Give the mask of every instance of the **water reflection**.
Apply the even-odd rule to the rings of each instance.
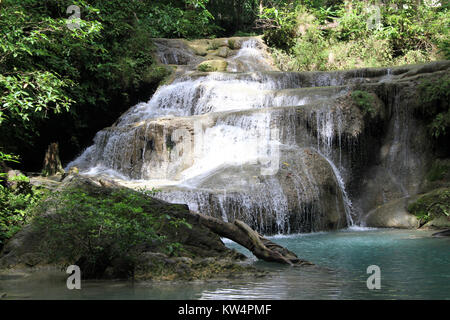
[[[7,293],[6,299],[207,299],[273,299],[443,299],[450,299],[450,239],[429,237],[432,232],[388,230],[384,230],[346,230],[338,232],[303,235],[277,236],[271,239],[296,253],[302,258],[315,262],[315,266],[297,268],[262,262],[251,258],[249,262],[260,268],[270,271],[270,276],[262,278],[242,279],[234,279],[211,282],[142,282],[138,283],[119,281],[83,281],[81,290],[66,290],[67,275],[62,271],[51,271],[41,272],[30,275],[21,274],[0,276],[0,293]],[[368,276],[366,272],[367,267],[374,264],[381,268],[381,290],[368,290],[366,284]],[[252,253],[227,240],[226,244],[248,255]]]

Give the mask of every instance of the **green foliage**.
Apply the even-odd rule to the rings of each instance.
[[[447,136],[450,132],[450,110],[449,106],[450,96],[450,75],[447,74],[440,79],[431,80],[427,79],[423,79],[418,86],[418,95],[420,103],[417,107],[417,110],[429,124],[429,131],[432,136],[436,138]]]
[[[369,115],[372,117],[376,115],[376,110],[374,106],[374,99],[373,95],[368,92],[363,91],[359,90],[356,90],[351,93],[351,97],[353,101],[363,113],[363,115]]]
[[[427,179],[432,182],[441,180],[445,178],[450,172],[450,164],[448,163],[442,163],[438,161],[436,161],[432,166],[427,175]]]
[[[198,71],[204,72],[208,72],[212,71],[212,69],[210,65],[205,63],[198,65]]]
[[[264,34],[264,40],[268,45],[283,49],[287,51],[295,45],[295,39],[297,36],[297,19],[298,10],[294,10],[288,5],[286,6],[282,6],[278,8],[273,7],[271,8],[265,8],[260,16],[260,19],[267,22],[265,26],[268,30]]]
[[[269,46],[273,47],[275,59],[281,69],[287,71],[334,70],[368,67],[383,67],[397,65],[421,63],[449,57],[449,30],[450,16],[447,6],[434,7],[419,3],[415,0],[392,1],[388,0],[381,5],[373,1],[310,1],[294,2],[276,1],[259,16],[265,23],[264,39]]]
[[[176,229],[183,227],[192,228],[184,220],[175,218],[150,205],[153,200],[142,193],[124,189],[120,189],[113,191],[104,191],[89,192],[79,189],[71,189],[53,195],[39,206],[34,225],[43,236],[41,248],[42,252],[51,262],[78,263],[82,265],[84,276],[89,278],[102,276],[106,268],[119,259],[127,262],[126,274],[121,276],[132,276],[136,259],[143,248],[153,249],[158,248],[172,255],[179,254],[183,249],[181,244],[168,241],[160,232],[167,227]],[[152,189],[151,194],[156,191]]]
[[[62,69],[63,65],[58,69],[46,67],[45,61],[53,62],[55,51],[63,56],[68,54],[74,42],[84,41],[91,44],[101,27],[98,22],[80,21],[80,28],[72,32],[66,27],[65,19],[53,19],[49,16],[38,16],[31,10],[27,10],[30,6],[37,5],[37,1],[9,1],[0,7],[0,28],[3,32],[0,43],[0,126],[4,120],[29,121],[31,116],[44,117],[51,111],[58,113],[69,108],[73,100],[68,96],[67,88],[73,85],[72,81],[65,76]]]
[[[8,76],[0,75],[0,90],[2,94],[0,98],[0,126],[4,119],[18,118],[25,121],[29,120],[30,116],[45,116],[50,109],[57,113],[63,110],[68,110],[73,101],[64,93],[63,89],[69,85],[69,82],[62,80],[56,75],[49,72],[41,71],[32,72],[12,75]]]
[[[0,151],[0,163],[3,162],[8,162],[19,163],[19,156],[12,154],[7,154]]]
[[[155,65],[151,37],[180,37],[191,38],[208,36],[218,28],[212,22],[213,18],[206,8],[207,0],[128,1],[110,0],[106,1],[94,0],[49,0],[45,1],[31,0],[9,0],[0,3],[0,28],[2,32],[0,39],[0,145],[9,153],[21,154],[26,150],[33,155],[23,156],[25,162],[36,156],[37,148],[45,149],[50,142],[44,139],[53,139],[55,130],[65,143],[61,150],[64,159],[65,150],[75,150],[67,157],[72,157],[92,139],[93,134],[101,128],[109,125],[132,104],[148,98],[160,81],[169,74],[169,69]],[[69,22],[66,11],[70,5],[80,6],[81,19]],[[66,25],[70,22],[77,22],[79,27],[72,30]]]
[[[450,60],[450,36],[448,35],[447,34],[447,39],[443,39],[439,45],[438,44],[441,53],[444,55],[445,59]]]
[[[31,210],[46,194],[46,190],[32,186],[28,178],[22,174],[9,179],[6,185],[0,185],[0,248],[3,246],[4,242],[10,238],[24,226],[24,224],[28,222],[31,216]]]
[[[206,8],[207,0],[196,1],[186,0],[187,7],[192,9],[185,10],[185,9],[181,7],[173,6],[176,1],[172,1],[166,4],[153,3],[149,5],[149,11],[146,17],[144,17],[145,24],[152,29],[152,37],[172,37],[195,38],[206,37],[221,29],[211,22],[214,18]]]
[[[218,37],[235,35],[240,37],[239,33],[243,36],[247,36],[251,33],[254,33],[254,24],[259,8],[259,0],[236,0],[232,1],[226,0],[210,0],[206,7],[210,13],[214,16],[214,22],[221,28],[218,28],[214,35]]]
[[[408,206],[408,211],[416,215],[420,220],[422,225],[431,220],[440,216],[450,216],[450,188],[442,188],[433,191],[421,197],[415,202]]]
[[[154,197],[157,193],[161,191],[161,190],[155,188],[149,189],[142,187],[143,188],[138,188],[137,191],[148,197]]]
[[[236,48],[236,43],[234,39],[229,39],[228,42],[228,46],[231,50],[235,50]]]
[[[179,256],[185,251],[181,243],[175,242],[176,243],[171,243],[167,245],[167,253],[172,256]]]
[[[254,32],[248,32],[238,31],[233,34],[234,37],[250,37],[257,36],[260,35]]]

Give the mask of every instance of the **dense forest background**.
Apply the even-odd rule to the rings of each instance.
[[[59,142],[63,164],[72,159],[91,143],[96,132],[112,123],[133,104],[148,99],[169,70],[155,64],[151,38],[160,37],[177,38],[210,38],[238,35],[263,35],[273,54],[280,69],[288,71],[335,70],[363,67],[376,67],[416,63],[449,58],[449,25],[448,2],[432,0],[372,1],[307,0],[300,1],[264,0],[165,0],[158,1],[83,0],[4,0],[0,4],[0,161],[27,171],[40,172],[45,151],[50,142]],[[449,115],[443,123],[450,124]],[[72,29],[71,23],[80,26]]]

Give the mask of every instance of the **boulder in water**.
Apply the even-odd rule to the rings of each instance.
[[[407,211],[408,199],[403,198],[399,199],[393,200],[373,210],[368,213],[365,219],[365,224],[369,227],[394,228],[419,228],[419,223],[418,219]]]

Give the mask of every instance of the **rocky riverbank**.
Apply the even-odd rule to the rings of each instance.
[[[245,256],[227,248],[218,235],[196,222],[185,205],[173,205],[150,197],[141,192],[133,191],[105,180],[96,180],[70,175],[60,183],[42,178],[35,178],[34,182],[54,187],[52,194],[39,206],[34,209],[32,222],[27,225],[6,243],[0,255],[0,268],[4,274],[27,273],[51,269],[59,270],[73,264],[80,266],[84,278],[106,279],[129,278],[140,280],[199,280],[247,276],[263,276],[264,273],[244,264]],[[146,216],[147,220],[140,221],[130,210],[136,210],[136,214]],[[137,236],[140,232],[153,234],[152,238],[144,234]],[[90,213],[89,206],[97,204]],[[105,215],[105,210],[110,210],[111,214]],[[148,222],[154,223],[148,226],[143,224]],[[142,225],[133,227],[143,221]],[[125,246],[120,249],[114,246]]]

